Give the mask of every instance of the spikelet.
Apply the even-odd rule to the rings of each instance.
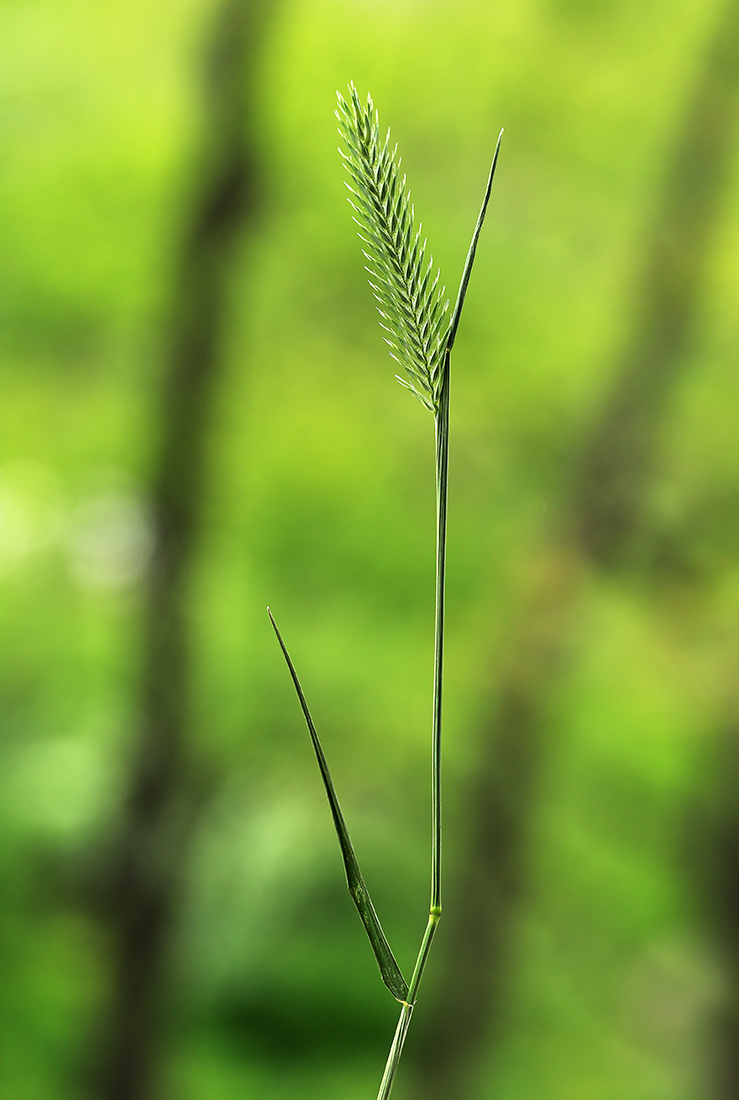
[[[421,238],[421,227],[414,229],[414,212],[405,178],[400,176],[400,162],[396,147],[391,147],[389,131],[381,143],[377,113],[369,96],[365,108],[361,104],[355,86],[350,84],[349,103],[338,93],[337,120],[348,151],[341,153],[351,180],[347,185],[367,260],[370,285],[374,293],[392,356],[404,371],[405,377],[396,376],[431,412],[438,412],[444,355],[449,328],[447,317],[449,302],[443,299],[444,288],[439,288],[440,271],[433,272],[433,258],[425,259],[426,240]]]

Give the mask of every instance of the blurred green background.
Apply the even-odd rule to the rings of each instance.
[[[458,1100],[677,1100],[739,1097],[739,813],[739,555],[739,238],[739,5],[711,0],[312,0],[4,0],[0,7],[0,722],[0,1081],[17,1100],[374,1097],[396,1018],[346,891],[333,829],[302,719],[264,609],[270,603],[303,680],[366,878],[403,971],[409,973],[427,916],[433,589],[433,427],[429,414],[393,381],[345,197],[334,110],[336,88],[369,89],[399,148],[430,248],[453,297],[500,126],[507,132],[453,362],[445,771],[445,910],[393,1095]]]

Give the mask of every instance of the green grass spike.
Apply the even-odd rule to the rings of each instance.
[[[400,175],[400,161],[387,133],[383,141],[380,137],[378,118],[370,96],[363,107],[352,83],[348,102],[339,94],[336,114],[347,151],[341,153],[351,181],[347,185],[367,260],[371,286],[377,301],[391,354],[405,372],[405,377],[396,376],[431,412],[438,412],[442,368],[448,333],[448,302],[439,286],[440,271],[433,271],[433,258],[426,262],[426,242],[414,225],[414,212],[405,178]]]

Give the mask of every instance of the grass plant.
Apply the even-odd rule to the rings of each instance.
[[[391,354],[404,373],[395,376],[434,416],[436,449],[436,554],[434,666],[432,712],[432,794],[431,899],[428,919],[410,981],[406,982],[381,926],[358,863],[315,726],[290,655],[269,609],[268,613],[286,661],[306,721],[331,810],[344,863],[348,887],[372,947],[383,982],[402,1006],[377,1098],[384,1100],[390,1095],[428,956],[441,914],[441,860],[442,838],[441,797],[441,752],[449,431],[449,396],[451,356],[496,169],[502,133],[498,137],[487,185],[451,314],[431,258],[426,262],[426,241],[414,224],[414,210],[396,146],[391,145],[389,131],[382,139],[378,117],[370,96],[363,106],[352,83],[347,100],[338,93],[337,116],[346,151],[340,151],[349,176],[350,201],[360,231],[370,284],[375,296]]]

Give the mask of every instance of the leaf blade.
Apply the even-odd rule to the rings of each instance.
[[[383,982],[395,998],[402,1003],[406,1002],[408,987],[384,933],[361,872],[339,803],[325,756],[293,663],[270,609],[266,608],[291,676],[309,732],[331,811],[343,860],[349,893],[358,911],[376,959]]]
[[[504,129],[500,129],[489,174],[485,193],[464,266],[459,288],[448,331],[446,348],[450,352],[454,343],[465,299],[475,257],[477,245],[489,202]]]

